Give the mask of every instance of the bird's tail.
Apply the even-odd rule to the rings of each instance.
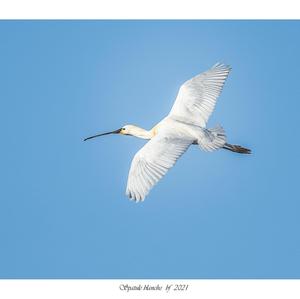
[[[238,145],[234,145],[226,143],[225,143],[223,147],[224,149],[229,150],[233,152],[239,153],[242,154],[251,154],[251,150]]]

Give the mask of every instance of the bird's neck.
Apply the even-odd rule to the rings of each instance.
[[[134,132],[131,132],[132,135],[139,138],[146,139],[151,139],[154,135],[154,134],[151,129],[150,131],[149,129],[149,131],[139,127],[135,127],[134,130]]]

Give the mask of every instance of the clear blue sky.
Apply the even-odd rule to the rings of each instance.
[[[0,23],[0,72],[1,124],[0,278],[296,278],[300,277],[299,109],[300,105],[299,22],[154,21],[84,21],[4,22]],[[109,136],[84,143],[81,139],[92,134],[117,129],[128,122],[149,128],[165,116],[171,107],[181,83],[219,61],[231,65],[233,69],[208,125],[222,124],[230,141],[253,149],[253,155],[247,156],[224,151],[206,153],[193,146],[140,205],[130,202],[125,195],[127,175],[133,155],[146,142],[131,137]]]

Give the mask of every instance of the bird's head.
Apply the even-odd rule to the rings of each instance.
[[[138,127],[133,125],[124,125],[120,130],[119,134],[126,135],[131,135],[135,136],[139,131],[141,128]]]

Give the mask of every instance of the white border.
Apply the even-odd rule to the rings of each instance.
[[[78,280],[0,280],[0,298],[7,299],[41,299],[65,299],[69,298],[72,299],[127,298],[200,298],[210,299],[214,298],[231,299],[264,299],[268,298],[277,299],[300,299],[300,280]],[[158,285],[162,287],[162,291],[148,290],[136,290],[128,292],[125,290],[120,290],[121,285],[137,286],[141,285],[142,289],[146,285],[156,286]],[[187,291],[165,291],[167,285],[175,286],[175,284],[183,284],[188,285]]]
[[[128,0],[57,0],[0,0],[0,18],[3,19],[298,19],[300,15],[299,4],[299,0],[284,0],[286,1],[269,0],[197,0]]]

